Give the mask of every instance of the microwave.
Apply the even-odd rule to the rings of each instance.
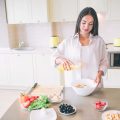
[[[118,67],[120,70],[120,51],[116,51],[114,52],[108,52],[108,56],[109,64],[109,68],[117,69]]]

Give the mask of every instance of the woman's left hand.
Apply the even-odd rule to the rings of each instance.
[[[99,83],[101,82],[102,74],[103,76],[103,71],[98,71],[95,82],[99,85]]]

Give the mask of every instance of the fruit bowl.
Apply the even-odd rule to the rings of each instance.
[[[67,104],[63,103],[59,105],[59,110],[58,108],[59,113],[63,114],[64,115],[71,115],[75,113],[76,113],[76,107],[69,104]]]
[[[82,79],[81,81],[73,84],[72,85],[73,90],[79,95],[82,96],[87,96],[94,92],[95,88],[96,90],[97,85],[98,84],[93,81],[95,80],[87,79]]]
[[[96,110],[101,111],[107,110],[105,109],[108,107],[108,103],[107,100],[99,100],[95,102],[95,106]]]

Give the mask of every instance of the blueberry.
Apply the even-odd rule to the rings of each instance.
[[[69,114],[74,112],[76,110],[73,108],[74,107],[68,104],[64,104],[64,103],[60,105],[59,108],[60,112],[62,113]]]

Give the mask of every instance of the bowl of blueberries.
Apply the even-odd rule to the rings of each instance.
[[[63,103],[62,103],[59,105],[59,109],[58,110],[60,114],[67,115],[71,115],[75,113],[76,113],[76,107],[69,104]]]

